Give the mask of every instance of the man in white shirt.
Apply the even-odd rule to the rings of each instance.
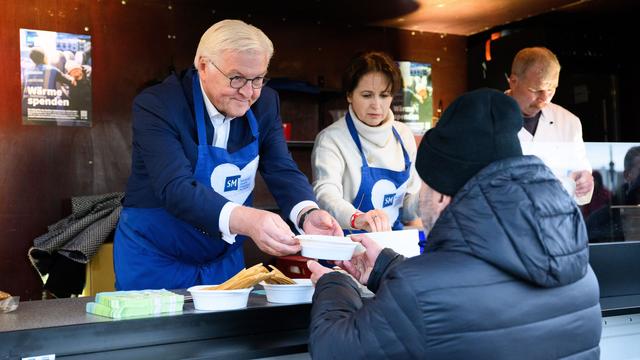
[[[522,111],[524,120],[523,127],[518,134],[524,155],[537,155],[549,166],[565,187],[572,194],[579,205],[590,203],[594,185],[591,166],[587,158],[582,136],[580,119],[564,108],[551,102],[559,82],[560,64],[554,53],[543,47],[532,47],[520,50],[514,58],[509,79],[510,89],[506,93],[514,98]]]

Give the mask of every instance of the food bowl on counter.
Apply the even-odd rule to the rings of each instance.
[[[249,295],[253,287],[233,290],[215,290],[207,289],[215,285],[199,285],[197,286],[193,286],[187,289],[192,295],[194,306],[196,310],[216,311],[225,310],[230,310],[243,308],[247,306]]]
[[[304,257],[328,260],[350,260],[353,255],[364,252],[364,248],[361,244],[354,242],[348,238],[340,236],[314,235],[298,235],[297,238],[299,239],[302,250],[301,253]]]
[[[267,301],[271,303],[289,304],[311,302],[315,288],[310,279],[292,279],[296,284],[270,284],[263,282],[261,283],[264,288],[266,293]]]

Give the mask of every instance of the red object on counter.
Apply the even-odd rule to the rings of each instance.
[[[283,125],[283,129],[285,140],[289,141],[290,139],[291,141],[291,132],[292,124],[287,122],[286,122],[281,125]]]
[[[309,259],[305,257],[298,255],[292,255],[288,256],[278,257],[276,261],[276,267],[285,274],[288,278],[310,278],[311,272],[307,267],[306,263]]]

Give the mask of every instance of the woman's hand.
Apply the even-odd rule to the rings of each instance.
[[[385,211],[379,209],[375,209],[364,213],[357,215],[353,223],[355,229],[364,230],[368,232],[390,231],[391,227],[388,217]]]

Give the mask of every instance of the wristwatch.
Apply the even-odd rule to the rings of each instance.
[[[303,230],[303,225],[305,221],[307,216],[312,212],[320,209],[318,208],[312,208],[308,210],[301,215],[298,224],[298,228],[301,230]]]

